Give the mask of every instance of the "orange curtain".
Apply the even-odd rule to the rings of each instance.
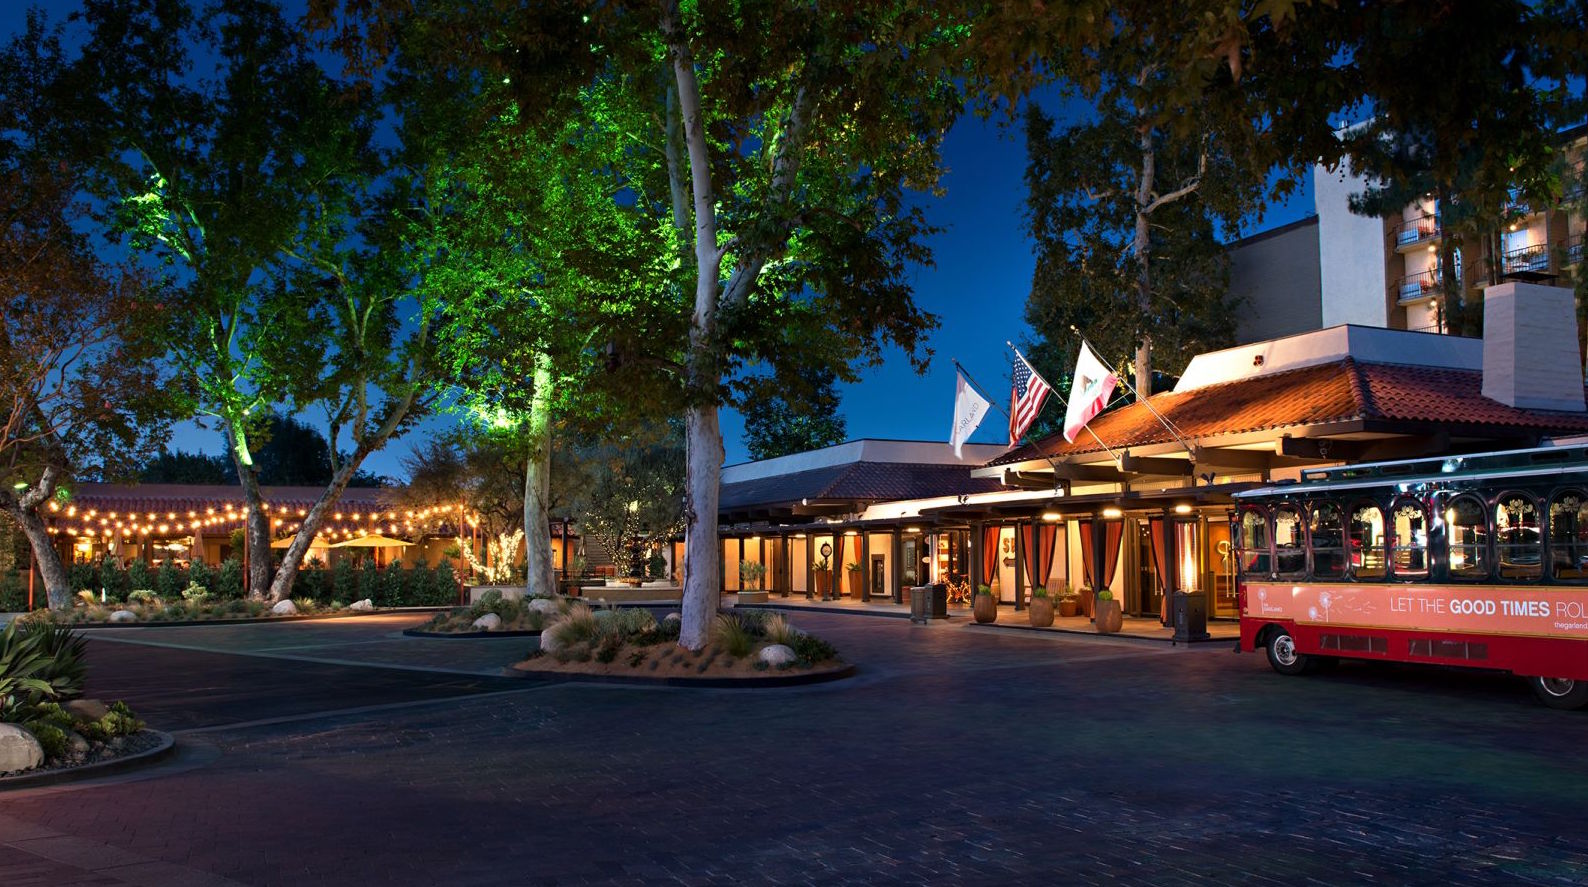
[[[1110,587],[1116,573],[1123,532],[1123,522],[1118,520],[1105,522],[1105,553],[1103,587]]]
[[[1092,575],[1094,546],[1094,542],[1092,533],[1093,523],[1091,519],[1080,519],[1078,524],[1082,558],[1083,574],[1083,585],[1087,588],[1093,588]]]
[[[983,571],[982,584],[990,585],[997,574],[997,566],[1000,555],[999,551],[1000,525],[987,525],[983,531]]]

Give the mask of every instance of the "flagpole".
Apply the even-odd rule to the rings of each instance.
[[[1125,375],[1115,375],[1132,393],[1135,397],[1137,402],[1142,403],[1147,409],[1187,452],[1194,462],[1196,452],[1182,436],[1179,429],[1158,411],[1150,402],[1150,398],[1142,396],[1140,392],[1127,380]],[[1093,347],[1077,327],[1071,324],[1070,328],[1080,339],[1082,344],[1095,353],[1097,349]]]
[[[999,406],[997,401],[990,397],[982,387],[977,384],[969,372],[955,359],[951,358],[951,361],[957,370],[980,396],[1006,417],[1006,421],[1012,421],[1010,414]],[[1053,469],[1055,477],[1055,489],[1058,490],[1058,468],[1053,459],[1038,448],[1038,453]],[[1029,446],[1035,446],[1035,442],[1031,440],[1028,433],[1021,436],[1023,444]],[[1050,384],[1050,393],[1052,389]]]
[[[1107,444],[1103,442],[1089,426],[1089,422],[1082,426],[1106,452],[1118,464],[1119,457]],[[1050,391],[1068,408],[1068,400],[1057,394],[1057,390],[1043,378],[1044,384],[1048,384]],[[1029,361],[1026,361],[1019,349],[1006,339],[1006,345],[1012,349],[1019,358],[1029,366]],[[1031,372],[1036,373],[1033,367]]]

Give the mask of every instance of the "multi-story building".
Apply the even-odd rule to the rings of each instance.
[[[1365,189],[1363,179],[1345,170],[1330,171],[1318,166],[1313,172],[1314,216],[1240,240],[1232,245],[1231,292],[1245,301],[1237,341],[1251,342],[1345,323],[1416,331],[1447,332],[1439,301],[1446,288],[1438,261],[1440,241],[1447,234],[1434,199],[1418,200],[1391,218],[1364,217],[1349,212],[1348,197]],[[1566,192],[1558,206],[1533,206],[1516,196],[1506,207],[1499,250],[1468,242],[1457,255],[1458,285],[1478,291],[1492,279],[1571,286],[1574,273],[1581,265],[1585,223],[1581,182],[1588,126],[1565,133]]]

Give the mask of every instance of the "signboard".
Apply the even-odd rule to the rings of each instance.
[[[1246,586],[1246,605],[1243,615],[1249,618],[1289,620],[1305,625],[1588,639],[1588,589],[1554,586],[1431,585],[1415,584],[1297,584],[1248,582]]]

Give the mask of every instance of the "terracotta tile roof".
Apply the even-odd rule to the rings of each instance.
[[[1410,433],[1430,423],[1469,428],[1514,429],[1548,434],[1588,431],[1588,414],[1514,408],[1481,395],[1482,375],[1480,371],[1391,364],[1363,363],[1349,359],[1181,392],[1167,392],[1153,396],[1150,403],[1189,439],[1214,439],[1221,436],[1346,421],[1406,422]],[[1172,442],[1174,438],[1144,405],[1130,404],[1098,417],[1090,424],[1096,435],[1114,449]],[[1032,459],[1099,452],[1103,449],[1091,435],[1083,433],[1071,444],[1056,434],[991,461],[989,465],[1009,464]]]
[[[722,485],[719,501],[719,511],[749,508],[793,505],[805,500],[816,502],[898,500],[1003,490],[1002,484],[993,479],[971,477],[972,465],[890,463],[861,461]]]

